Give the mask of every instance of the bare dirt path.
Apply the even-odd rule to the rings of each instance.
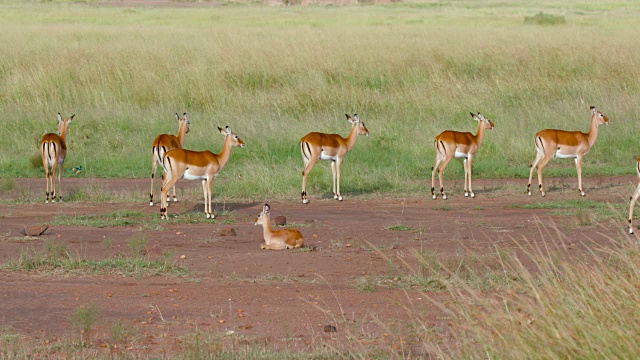
[[[143,356],[161,355],[184,350],[186,333],[205,332],[235,339],[240,344],[257,344],[301,352],[319,344],[359,346],[389,346],[421,356],[429,352],[414,325],[419,321],[445,343],[450,320],[417,289],[393,284],[417,266],[416,252],[453,257],[465,254],[517,251],[514,240],[555,243],[578,250],[594,243],[607,244],[609,237],[625,234],[624,213],[601,222],[586,222],[595,210],[566,215],[552,209],[520,207],[525,204],[554,203],[578,201],[609,203],[622,209],[633,187],[634,177],[587,178],[587,199],[582,198],[572,188],[574,179],[550,179],[548,197],[525,196],[526,180],[478,180],[475,200],[462,197],[458,188],[448,200],[424,198],[374,198],[345,196],[345,202],[315,198],[306,206],[296,200],[270,202],[273,217],[283,215],[305,235],[305,251],[261,251],[262,229],[252,224],[264,202],[215,203],[214,211],[220,215],[215,221],[188,223],[203,210],[199,198],[185,198],[170,207],[171,222],[163,223],[157,219],[160,208],[148,206],[148,180],[64,179],[65,192],[88,187],[131,198],[133,202],[67,202],[52,204],[12,203],[10,198],[42,190],[43,179],[20,179],[12,192],[3,194],[5,201],[0,218],[0,265],[15,262],[26,247],[41,249],[46,241],[66,246],[77,257],[100,260],[130,253],[131,239],[143,239],[148,258],[167,258],[190,271],[190,276],[125,276],[117,272],[100,275],[58,270],[42,272],[16,271],[7,266],[0,269],[0,318],[4,328],[42,343],[61,341],[71,335],[69,316],[81,306],[95,305],[99,313],[89,346],[102,351],[126,351]],[[122,211],[138,214],[139,221],[125,226],[80,226],[72,221],[88,215],[107,221]],[[136,334],[118,349],[111,348],[110,328],[115,321],[122,321]],[[19,232],[24,225],[53,223],[40,238],[24,238]],[[236,236],[219,236],[221,229],[228,226],[235,228]],[[428,294],[435,299],[445,299],[447,294],[433,291]],[[336,325],[337,332],[324,333],[324,325]]]

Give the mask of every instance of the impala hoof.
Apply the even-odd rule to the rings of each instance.
[[[338,200],[336,199],[338,199],[338,195],[334,193],[334,199]]]
[[[634,234],[633,230],[630,226],[629,230],[629,234]]]
[[[154,206],[154,203],[151,201],[149,205],[152,206]]]
[[[531,196],[532,195],[531,191],[528,191],[528,196]]]
[[[215,217],[215,215],[211,213],[212,214],[207,214],[207,219],[214,219]]]
[[[580,191],[581,195],[581,196],[585,196],[586,194],[585,195],[584,191]]]
[[[174,197],[173,200],[173,202],[177,202],[178,201],[176,197]]]
[[[443,200],[446,200],[447,199],[447,195],[443,195]]]
[[[308,204],[309,202],[309,200],[307,199],[303,199],[302,202],[304,204]]]
[[[47,200],[46,199],[45,204],[48,204],[50,202]]]
[[[469,196],[469,193],[465,191],[464,196],[467,197]]]
[[[475,198],[475,194],[472,192],[471,194],[471,198]]]
[[[432,195],[432,199],[435,199],[433,200],[437,199],[437,195]]]
[[[338,196],[337,199],[339,201],[343,201],[343,197],[342,196]]]
[[[547,194],[545,192],[541,192],[541,194],[543,197]]]

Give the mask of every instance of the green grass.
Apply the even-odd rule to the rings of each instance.
[[[599,202],[586,199],[566,199],[568,200],[541,202],[526,204],[515,204],[508,206],[511,208],[534,209],[551,209],[551,214],[561,216],[576,216],[580,225],[591,225],[594,221],[595,223],[612,220],[619,221],[628,210],[628,204]]]
[[[189,212],[177,214],[169,214],[169,219],[165,220],[161,220],[158,213],[145,213],[137,211],[124,210],[104,214],[86,215],[56,215],[50,223],[52,225],[77,226],[97,227],[98,228],[128,226],[142,226],[146,229],[155,230],[163,230],[162,225],[179,224],[195,224],[208,223],[212,224],[219,223],[228,224],[236,221],[227,212],[217,213],[216,216],[223,216],[214,220],[208,219],[202,212]]]
[[[3,15],[0,36],[0,46],[11,50],[0,59],[0,105],[8,116],[4,130],[11,135],[0,138],[0,169],[4,177],[40,177],[43,169],[30,163],[42,133],[55,131],[57,112],[77,115],[69,130],[66,176],[72,176],[71,168],[82,164],[84,177],[148,177],[151,169],[150,143],[158,133],[175,133],[174,112],[189,112],[192,125],[184,147],[220,151],[222,137],[214,132],[217,126],[229,125],[248,145],[233,151],[230,162],[214,183],[214,193],[230,197],[287,196],[299,193],[302,163],[298,147],[299,138],[312,130],[346,135],[350,127],[342,114],[357,112],[372,134],[360,140],[344,160],[341,189],[344,194],[422,192],[433,162],[432,138],[445,129],[476,132],[468,112],[480,111],[494,121],[497,128],[488,134],[474,162],[475,178],[525,177],[534,155],[533,133],[544,128],[588,130],[589,105],[595,105],[612,119],[612,125],[601,129],[600,138],[584,161],[584,176],[632,174],[635,155],[640,152],[635,136],[640,129],[636,108],[640,86],[636,80],[639,52],[636,43],[640,4],[630,1],[593,6],[590,2],[516,2],[460,1],[435,4],[407,3],[342,7],[320,6],[275,8],[248,4],[201,8],[98,7],[71,3],[8,2],[0,5]],[[311,172],[307,190],[311,197],[330,193],[331,173],[326,163]],[[523,17],[541,12],[565,17],[566,26],[525,26]],[[554,161],[545,176],[573,176],[575,170],[571,162]],[[463,178],[462,166],[457,161],[447,169],[446,178]]]
[[[151,260],[141,256],[122,256],[106,259],[87,259],[74,253],[66,246],[50,241],[45,241],[41,249],[30,246],[21,249],[17,260],[6,263],[1,267],[14,271],[22,271],[47,273],[93,274],[119,274],[136,277],[160,275],[181,276],[189,275],[188,269],[179,266],[169,259],[157,260]]]

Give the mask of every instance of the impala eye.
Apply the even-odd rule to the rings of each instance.
[[[238,136],[236,135],[233,137],[236,139],[238,139]]]

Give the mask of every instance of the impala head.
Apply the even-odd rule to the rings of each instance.
[[[596,107],[592,106],[591,105],[590,109],[592,113],[592,118],[595,117],[598,123],[599,124],[603,124],[608,125],[609,123],[609,118],[606,116],[601,112],[596,109]]]
[[[64,128],[68,126],[69,123],[71,123],[75,115],[75,114],[68,118],[63,118],[60,113],[57,114],[58,118],[58,129],[57,131],[58,135],[61,135],[63,131]]]
[[[268,204],[265,204],[262,211],[254,221],[254,225],[261,225],[267,223],[268,223],[269,219],[270,207]]]
[[[480,113],[479,112],[476,114],[470,113],[473,119],[484,124],[484,128],[488,130],[492,130],[494,127],[494,123],[485,117]]]
[[[231,141],[232,146],[237,146],[244,147],[245,145],[244,141],[243,141],[234,133],[231,130],[227,125],[224,130],[223,128],[218,127],[218,128],[221,134],[223,135]]]
[[[182,125],[183,122],[186,128],[185,130],[185,134],[189,132],[190,130],[190,123],[188,119],[187,113],[183,113],[183,115],[181,118],[177,112],[176,114],[176,118],[180,125]]]
[[[369,136],[369,132],[364,123],[364,122],[360,121],[359,117],[356,113],[352,118],[349,114],[345,114],[347,118],[347,119],[352,125],[352,127],[357,127],[357,134],[360,135],[364,135]]]

